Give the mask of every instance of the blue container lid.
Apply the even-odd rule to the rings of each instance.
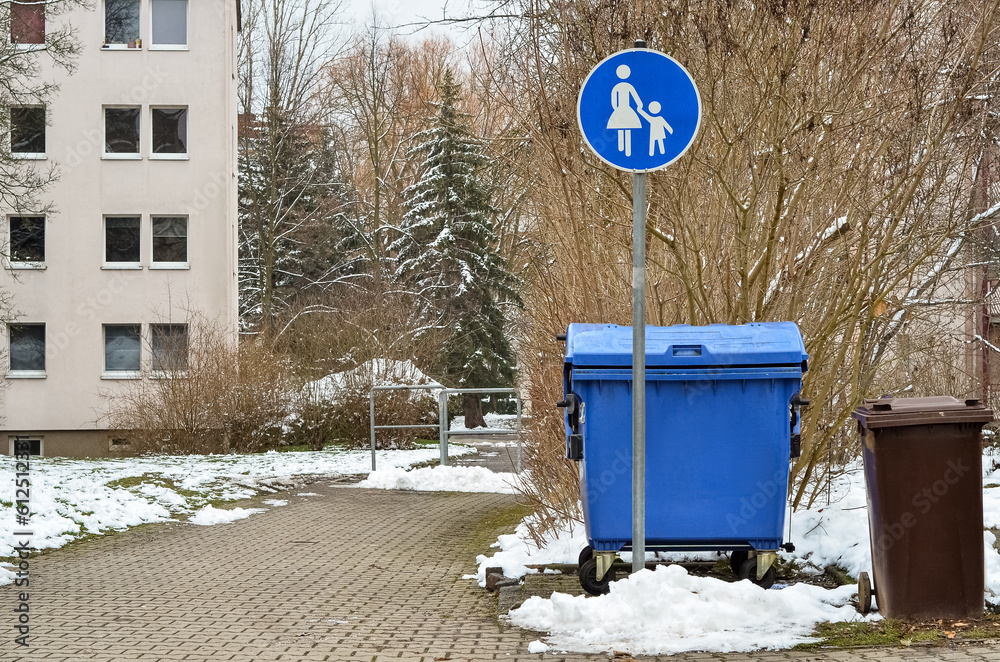
[[[666,327],[646,326],[646,365],[652,367],[725,367],[770,365],[801,366],[803,372],[807,370],[807,356],[800,331],[794,322],[775,322],[771,323],[754,323],[738,326],[719,324],[696,326],[681,324]],[[578,367],[632,367],[632,327],[600,324],[571,324],[567,329],[566,350],[566,362]]]

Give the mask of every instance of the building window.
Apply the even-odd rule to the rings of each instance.
[[[10,376],[44,376],[46,347],[45,336],[45,324],[17,324],[8,324],[10,371]]]
[[[152,46],[171,48],[183,47],[187,45],[187,0],[152,0],[151,6],[152,12]]]
[[[158,155],[163,154],[187,154],[187,108],[152,108],[152,117],[153,153]]]
[[[109,45],[129,46],[134,47],[136,40],[140,38],[140,0],[105,0],[105,44]]]
[[[141,109],[137,107],[124,108],[118,107],[116,108],[105,108],[105,154],[119,154],[133,156],[138,156],[140,151],[140,121]]]
[[[43,437],[30,437],[17,435],[17,436],[8,436],[10,456],[14,456],[18,455],[43,456]]]
[[[136,373],[140,370],[141,342],[140,324],[132,325],[104,325],[104,331],[105,373],[114,376],[126,376],[121,373]]]
[[[188,326],[184,324],[150,324],[151,334],[152,370],[166,372],[183,371],[188,369]]]
[[[139,216],[117,216],[105,218],[105,264],[111,266],[125,266],[136,267],[141,266],[140,247],[140,226],[141,220]]]
[[[45,262],[45,218],[41,216],[12,216],[9,220],[9,260],[12,264],[37,265]]]
[[[26,107],[10,107],[10,151],[15,157],[24,158],[44,158],[46,149],[46,112],[44,106],[30,106]]]
[[[122,450],[126,450],[131,447],[131,443],[129,439],[125,437],[109,437],[109,450],[113,451]]]
[[[187,218],[170,216],[152,216],[152,261],[154,265],[176,266],[187,265]]]
[[[10,3],[10,40],[12,44],[44,44],[45,38],[45,3],[40,0],[32,2],[19,2],[15,1]]]

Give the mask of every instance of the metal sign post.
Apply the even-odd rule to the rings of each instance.
[[[577,117],[584,141],[597,157],[613,167],[633,174],[633,391],[633,539],[633,571],[643,569],[645,560],[645,294],[646,173],[666,167],[681,157],[693,142],[700,122],[701,106],[695,82],[684,67],[667,55],[647,48],[645,41],[637,40],[634,48],[613,54],[603,60],[589,73],[582,86],[577,106]]]
[[[633,572],[643,569],[645,562],[645,292],[646,270],[645,264],[646,188],[647,175],[643,172],[633,174],[633,300],[632,315],[633,337],[633,487],[632,495],[633,507]]]

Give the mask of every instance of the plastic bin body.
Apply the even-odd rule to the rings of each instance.
[[[790,423],[790,400],[800,389],[807,358],[798,328],[792,323],[771,324],[647,327],[646,416],[646,545],[648,550],[776,550],[782,543],[786,506],[791,434],[798,429]],[[568,328],[565,379],[566,394],[575,393],[581,401],[578,429],[582,435],[581,492],[587,536],[592,547],[599,551],[618,551],[632,544],[632,327],[574,324]]]
[[[868,508],[876,601],[883,617],[915,620],[970,618],[983,615],[985,582],[981,427],[992,419],[992,412],[974,400],[962,402],[950,397],[869,400],[852,414],[859,422],[868,495]]]

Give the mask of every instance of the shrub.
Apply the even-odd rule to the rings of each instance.
[[[189,341],[185,365],[157,366],[164,369],[154,373],[148,365],[143,366],[141,379],[123,381],[102,394],[106,404],[100,419],[111,431],[129,440],[131,450],[138,452],[190,453],[258,451],[279,444],[290,403],[288,374],[284,365],[272,351],[265,339],[257,337],[240,342],[231,331],[218,324],[197,318],[189,323]]]
[[[370,403],[369,394],[373,385],[412,384],[428,384],[433,383],[409,361],[372,360],[346,371],[333,374],[305,384],[300,391],[296,414],[292,429],[296,443],[306,443],[315,448],[335,440],[353,447],[367,447],[370,442]],[[431,392],[422,390],[376,392],[376,425],[437,425],[437,402]],[[432,426],[423,430],[378,430],[375,438],[379,448],[404,448],[410,446],[415,438],[437,435]]]

